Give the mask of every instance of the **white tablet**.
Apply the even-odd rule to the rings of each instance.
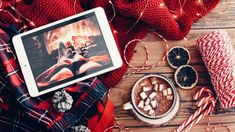
[[[110,71],[121,67],[122,61],[107,19],[104,10],[100,7],[54,22],[49,24],[26,32],[13,37],[13,43],[25,81],[30,95],[34,97],[62,88],[72,84]]]

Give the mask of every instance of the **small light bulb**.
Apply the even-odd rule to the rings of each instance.
[[[184,11],[181,7],[179,13],[181,15],[185,14],[184,13]]]
[[[118,31],[114,30],[114,34],[118,34]]]
[[[180,12],[183,12],[183,10],[184,9],[180,8]]]
[[[140,14],[140,17],[142,17],[144,12],[143,10]]]
[[[201,5],[203,4],[203,0],[197,0],[196,3],[196,4]]]
[[[13,19],[16,21],[14,22],[20,23],[22,21],[18,19]]]
[[[32,27],[32,28],[36,27],[35,23],[32,21],[29,22],[30,27]]]
[[[177,15],[173,15],[173,18],[176,19],[179,17]]]
[[[197,16],[201,16],[201,14],[197,12],[196,14]]]
[[[159,4],[159,7],[162,8],[166,5],[162,2],[162,3]]]

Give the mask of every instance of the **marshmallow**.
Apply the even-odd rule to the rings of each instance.
[[[167,93],[168,95],[172,95],[172,89],[171,88],[167,88]]]
[[[144,111],[148,111],[152,109],[153,108],[149,105],[148,105],[144,107]]]
[[[150,86],[144,86],[143,88],[143,92],[144,90],[146,92],[151,90],[153,88]]]
[[[154,89],[157,93],[158,91],[159,85],[156,83],[154,86]]]
[[[148,81],[144,80],[140,82],[139,85],[143,87],[148,85]]]
[[[144,107],[144,102],[145,101],[141,100],[138,105],[138,107],[143,109]]]
[[[148,97],[145,102],[145,104],[146,106],[150,104],[150,99]]]
[[[154,99],[152,98],[156,97],[157,93],[156,92],[152,92],[149,96],[149,98]]]
[[[151,103],[152,108],[156,108],[157,106],[157,100],[152,100]]]
[[[163,84],[159,84],[159,91],[163,91],[164,87],[164,85]]]
[[[166,98],[168,100],[173,100],[173,95],[167,95]]]
[[[151,116],[155,116],[155,112],[152,108],[150,111],[149,109],[149,115]]]
[[[151,84],[156,84],[157,82],[157,81],[156,77],[151,77],[150,80],[151,80]]]
[[[145,92],[141,92],[140,95],[140,96],[143,100],[147,98],[147,94]]]
[[[166,96],[167,96],[167,90],[165,90],[167,89],[163,90],[163,95]]]

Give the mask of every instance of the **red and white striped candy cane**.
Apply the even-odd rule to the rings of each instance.
[[[211,102],[209,108],[207,109],[194,120],[183,130],[183,132],[187,132],[195,125],[202,119],[210,113],[212,112],[215,106],[215,100],[214,99],[210,100]]]
[[[203,87],[205,88],[202,88],[195,94],[194,99],[199,101],[196,104],[199,108],[195,113],[188,118],[182,125],[178,127],[178,129],[173,132],[187,132],[202,119],[206,116],[211,112],[212,112],[215,106],[216,101],[215,100],[211,91],[209,88]],[[201,100],[197,100],[205,93],[207,93],[207,96],[202,98]]]

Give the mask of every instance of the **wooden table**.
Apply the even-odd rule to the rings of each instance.
[[[193,113],[196,111],[197,107],[194,102],[192,98],[195,93],[199,89],[203,86],[211,86],[209,75],[203,63],[199,52],[195,44],[197,39],[204,34],[208,32],[220,29],[225,29],[230,35],[235,47],[235,1],[230,0],[230,4],[227,11],[221,15],[217,13],[222,11],[226,6],[221,4],[205,17],[194,24],[190,32],[186,37],[189,40],[173,41],[169,41],[169,46],[172,47],[178,45],[185,46],[189,50],[192,57],[190,63],[199,73],[199,81],[196,87],[191,90],[184,90],[177,87],[178,94],[180,95],[180,108],[176,116],[172,120],[165,124],[161,126],[150,126],[138,120],[128,111],[120,110],[121,106],[125,103],[129,101],[129,97],[132,86],[136,80],[145,74],[152,73],[156,73],[161,74],[168,77],[173,81],[173,77],[175,70],[169,67],[168,63],[165,61],[158,67],[152,69],[139,72],[121,80],[119,84],[114,87],[113,88],[110,93],[111,100],[115,103],[115,115],[118,121],[127,128],[133,131],[144,132],[144,131],[153,132],[173,131],[175,129]],[[235,108],[224,110],[220,108],[217,102],[216,108],[211,116],[211,126],[214,126],[218,124],[223,124],[229,127],[235,132]],[[152,65],[158,62],[162,57],[164,53],[164,46],[162,40],[156,38],[150,34],[149,34],[142,40],[146,42],[150,52],[150,59],[147,64]],[[134,55],[131,61],[131,64],[136,65],[140,65],[144,62],[145,53],[143,49],[139,43],[136,48]],[[206,132],[207,124],[209,115],[207,117],[200,121],[198,125],[194,126],[191,131],[196,132]],[[222,132],[227,130],[221,126],[215,131]],[[129,68],[126,74],[131,72],[134,69]],[[117,127],[113,131],[120,131]]]

